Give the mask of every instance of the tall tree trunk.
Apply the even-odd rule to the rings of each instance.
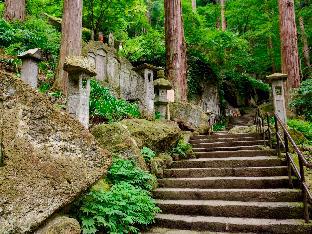
[[[220,0],[221,8],[221,21],[222,31],[226,31],[227,26],[226,25],[225,10],[225,0]]]
[[[287,87],[287,91],[291,88],[296,88],[300,86],[300,76],[299,61],[297,39],[297,31],[295,19],[294,0],[279,0],[279,9],[280,27],[281,49],[282,68],[282,72],[288,74]]]
[[[303,51],[304,61],[306,66],[309,67],[311,66],[310,62],[310,58],[308,42],[306,33],[305,32],[304,20],[302,16],[299,17],[299,21],[301,32],[301,38],[303,45]]]
[[[197,7],[197,5],[196,0],[192,0],[192,7],[193,11],[196,11]]]
[[[276,67],[274,53],[273,41],[271,36],[269,36],[268,41],[268,52],[271,60],[272,72],[273,73],[277,72],[276,71]]]
[[[26,4],[25,0],[5,0],[5,11],[4,16],[5,20],[9,21],[18,20],[23,21],[25,20],[26,10]]]
[[[166,48],[166,73],[168,78],[172,83],[175,90],[175,96],[177,101],[187,101],[187,72],[186,49],[186,45],[184,35],[184,31],[182,15],[182,9],[181,0],[164,0],[165,8],[165,26]]]
[[[56,79],[54,87],[62,90],[65,95],[67,95],[68,79],[68,74],[63,69],[64,62],[67,56],[77,56],[81,55],[82,43],[82,0],[64,0],[64,9],[62,21],[62,37],[58,67],[56,73]]]

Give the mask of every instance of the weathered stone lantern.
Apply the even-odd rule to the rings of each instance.
[[[160,117],[161,119],[165,119],[169,117],[169,108],[168,104],[169,102],[167,92],[172,89],[172,87],[171,83],[167,80],[165,79],[164,70],[159,70],[157,73],[157,78],[154,82],[155,96],[155,110],[160,113]]]
[[[39,70],[38,63],[42,60],[42,52],[37,48],[33,49],[31,49],[20,54],[18,56],[22,61],[21,75],[21,79],[32,87],[37,89],[38,81],[38,74]]]
[[[149,64],[145,63],[133,69],[136,71],[144,78],[142,79],[141,79],[139,83],[140,94],[142,104],[142,108],[146,113],[149,116],[154,117],[155,110],[154,101],[154,96],[155,98],[154,91],[154,79],[156,79],[155,75],[159,69],[159,68]]]
[[[268,80],[271,84],[272,88],[272,94],[274,109],[275,112],[282,122],[286,123],[287,119],[286,111],[285,92],[284,88],[285,84],[285,82],[287,79],[287,74],[275,73],[273,75],[267,76]]]
[[[90,86],[90,78],[96,75],[95,69],[91,61],[87,58],[78,56],[73,56],[75,57],[70,57],[66,58],[64,65],[64,70],[68,72],[68,81],[69,79],[67,94],[67,110],[69,114],[76,118],[82,123],[84,127],[88,128],[89,122],[89,108]]]

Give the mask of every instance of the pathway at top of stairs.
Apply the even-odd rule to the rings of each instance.
[[[165,178],[159,180],[159,188],[155,190],[154,195],[158,205],[162,209],[162,213],[157,216],[155,226],[148,233],[170,234],[175,233],[185,234],[206,233],[300,233],[312,233],[312,225],[304,222],[303,213],[302,195],[300,189],[292,189],[288,188],[287,166],[285,161],[275,156],[275,152],[264,147],[265,142],[258,134],[230,134],[226,132],[219,132],[209,136],[203,135],[195,136],[190,140],[197,158],[179,161],[175,161],[170,168],[165,170]]]

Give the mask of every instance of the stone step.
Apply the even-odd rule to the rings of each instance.
[[[171,168],[211,168],[238,167],[263,167],[282,166],[286,165],[286,161],[280,159],[280,158],[273,156],[258,156],[254,157],[239,157],[217,158],[204,158],[184,160],[178,161],[174,161],[171,166]]]
[[[218,141],[239,141],[237,140],[244,141],[252,141],[263,140],[263,138],[257,137],[243,137],[241,138],[221,137],[219,138],[209,138],[195,139],[191,139],[190,138],[189,143],[193,144],[198,143],[212,143]]]
[[[171,214],[158,214],[156,218],[156,225],[160,227],[171,228],[176,228],[197,231],[205,231],[228,232],[244,232],[267,233],[281,233],[312,234],[312,224],[306,224],[304,220],[298,219],[287,219],[283,220],[269,219],[241,218],[198,216],[177,215]]]
[[[193,151],[196,152],[204,152],[221,151],[230,151],[247,150],[259,150],[263,148],[263,145],[254,145],[252,146],[236,146],[220,147],[216,146],[210,147],[201,147],[199,148],[193,147]]]
[[[235,201],[213,200],[156,200],[157,205],[161,209],[163,214],[170,213],[168,214],[187,215],[197,215],[223,217],[257,218],[290,219],[299,219],[303,218],[303,202],[251,202]]]
[[[262,139],[262,137],[261,135],[256,133],[238,134],[220,133],[214,133],[211,135],[199,135],[193,136],[192,135],[191,140],[202,139],[210,139],[227,138],[232,138],[241,139],[247,137],[251,138]]]
[[[212,232],[214,233],[207,231],[196,231],[176,229],[160,228],[157,227],[150,229],[147,231],[141,233],[148,234],[178,234],[176,233],[183,234],[230,234],[229,232]],[[249,232],[244,234],[255,234]],[[235,233],[231,232],[231,234],[239,234],[240,233]]]
[[[199,143],[192,143],[193,148],[203,148],[220,147],[225,147],[242,146],[254,146],[261,145],[265,146],[266,141],[262,140],[245,141],[239,140],[241,141],[226,141],[222,140],[221,142],[219,139],[219,141],[207,143],[203,142]]]
[[[192,178],[167,178],[158,180],[159,187],[172,188],[216,188],[220,189],[233,188],[254,188],[254,189],[258,188],[262,189],[271,188],[288,188],[288,176],[276,176],[274,177],[214,177]],[[294,177],[293,180],[296,186],[296,180]]]
[[[246,157],[259,156],[276,155],[276,151],[274,150],[240,150],[236,151],[222,151],[204,152],[195,152],[197,158],[215,158],[234,157]]]
[[[205,177],[223,177],[221,176],[228,177],[255,177],[276,176],[280,176],[287,175],[287,166],[279,166],[275,167],[254,167],[224,168],[178,168],[166,169],[164,172],[164,177],[179,178],[184,178]]]
[[[176,188],[158,188],[153,192],[154,198],[159,199],[182,200],[217,200],[240,201],[254,201],[261,202],[259,201],[268,202],[296,202],[301,201],[302,198],[301,191],[296,189],[210,189]]]

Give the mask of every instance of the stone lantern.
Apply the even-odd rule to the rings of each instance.
[[[42,60],[42,52],[37,48],[33,49],[31,49],[18,55],[18,56],[22,61],[21,75],[21,79],[32,87],[37,89],[38,81],[38,74],[39,70],[38,63]]]
[[[146,113],[149,117],[150,116],[154,117],[155,110],[154,103],[154,81],[156,73],[159,69],[159,68],[149,64],[145,63],[133,69],[136,71],[144,78],[139,80],[139,87],[140,91],[139,93],[142,104],[142,108]]]
[[[160,113],[160,117],[161,119],[165,119],[169,117],[169,107],[168,103],[169,103],[167,91],[172,89],[172,87],[171,83],[167,80],[165,79],[164,70],[159,70],[157,73],[157,78],[154,82],[155,96],[155,110]]]
[[[90,86],[90,78],[96,75],[95,69],[90,59],[84,57],[76,56],[71,57],[67,57],[64,66],[64,70],[68,72],[68,78],[67,101],[67,110],[69,114],[76,118],[82,123],[84,127],[88,128],[89,122],[89,108]]]
[[[274,111],[284,124],[287,121],[285,95],[285,89],[284,91],[285,82],[287,79],[287,74],[275,73],[273,75],[267,76],[268,80],[271,84],[272,88],[272,94],[274,109]]]

